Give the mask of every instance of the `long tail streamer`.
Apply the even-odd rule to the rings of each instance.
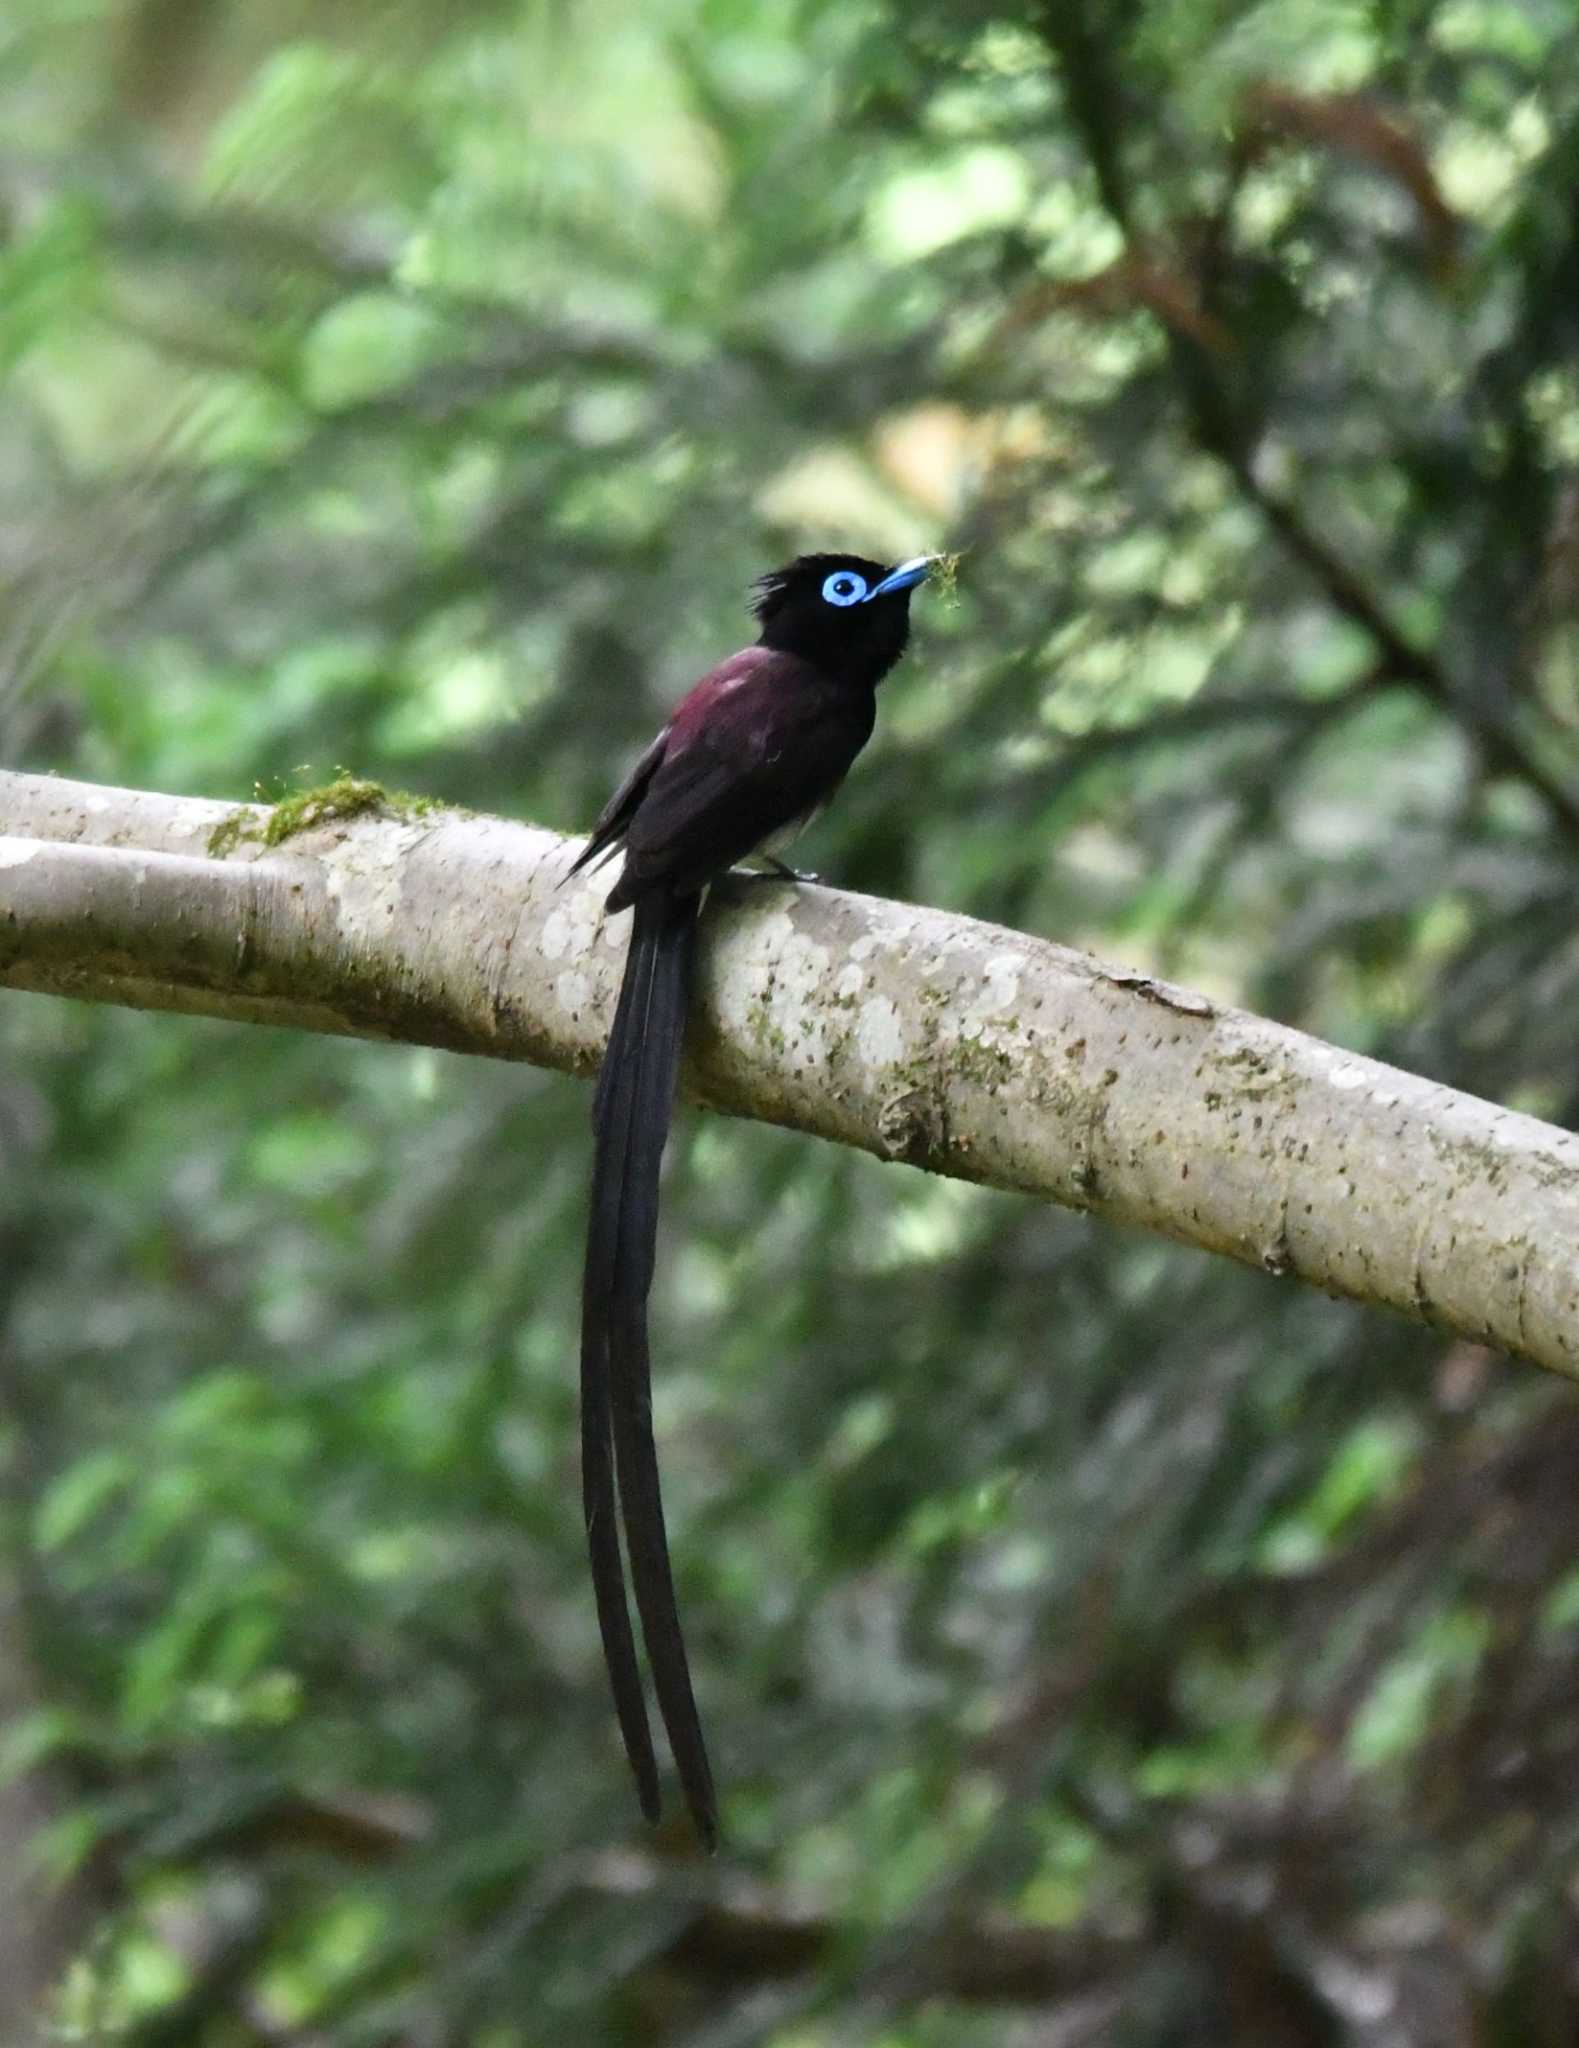
[[[674,1099],[694,957],[699,898],[645,898],[637,903],[624,978],[594,1101],[595,1155],[583,1291],[581,1377],[584,1510],[599,1623],[622,1737],[646,1817],[660,1816],[658,1774],[627,1602],[620,1524],[657,1701],[688,1806],[705,1845],[715,1847],[718,1831],[716,1796],[693,1690],[673,1584],[653,1431],[646,1308],[654,1270],[660,1170]]]

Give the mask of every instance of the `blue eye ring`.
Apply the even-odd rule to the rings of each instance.
[[[840,607],[848,607],[862,602],[868,594],[868,587],[864,578],[852,570],[846,569],[833,572],[824,581],[821,594],[825,602]]]

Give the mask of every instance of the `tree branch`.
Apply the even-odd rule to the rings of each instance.
[[[1255,456],[1262,427],[1241,415],[1213,353],[1200,339],[1163,322],[1165,344],[1194,437],[1201,448],[1222,464],[1247,502],[1255,506],[1290,556],[1311,576],[1333,608],[1368,635],[1389,678],[1410,686],[1458,726],[1479,749],[1492,772],[1522,781],[1541,797],[1569,848],[1579,848],[1579,794],[1544,766],[1506,715],[1456,689],[1440,652],[1418,645],[1335,548],[1308,523],[1295,501],[1271,489],[1257,472]],[[1109,10],[1098,17],[1084,0],[1050,0],[1038,11],[1042,36],[1059,64],[1068,111],[1087,155],[1102,205],[1130,253],[1144,253],[1123,153],[1123,85],[1111,57],[1114,39]],[[1220,310],[1208,302],[1204,311],[1219,320]]]
[[[724,880],[708,913],[688,1091],[714,1107],[786,1125],[944,1174],[1029,1193],[1156,1231],[1363,1302],[1393,1307],[1579,1377],[1579,1137],[1078,952],[967,918],[821,888]],[[603,920],[599,880],[564,881],[576,842],[504,820],[445,812],[332,817],[272,848],[262,838],[269,811],[11,774],[0,785],[0,987],[481,1052],[587,1075],[600,1054],[625,946],[624,919]],[[206,851],[217,826],[250,830],[223,859]]]

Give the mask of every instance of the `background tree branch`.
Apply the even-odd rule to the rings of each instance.
[[[959,1178],[1025,1192],[1145,1227],[1360,1301],[1399,1309],[1570,1373],[1579,1368],[1579,1304],[1570,1252],[1579,1230],[1579,1137],[1140,974],[1109,968],[1083,954],[978,921],[830,889],[729,883],[708,926],[689,1085],[699,1100]],[[501,820],[373,803],[268,846],[269,811],[12,774],[0,778],[0,982],[15,989],[439,1046],[590,1073],[605,1035],[625,935],[620,920],[604,922],[596,877],[564,887],[572,840]]]

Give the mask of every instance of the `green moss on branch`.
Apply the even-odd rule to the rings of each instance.
[[[300,834],[330,822],[369,814],[408,822],[425,818],[445,808],[437,798],[415,793],[389,790],[376,781],[343,773],[330,782],[278,800],[263,818],[255,806],[240,806],[212,828],[206,843],[209,857],[224,859],[245,841],[275,848]]]

